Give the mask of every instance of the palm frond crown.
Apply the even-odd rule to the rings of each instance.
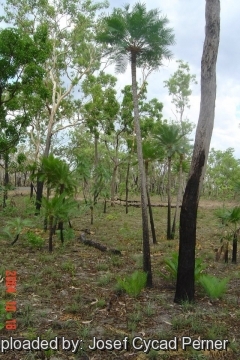
[[[146,10],[146,5],[139,2],[132,6],[132,12],[129,5],[125,5],[123,9],[115,8],[112,14],[104,18],[104,28],[97,36],[97,41],[104,43],[107,45],[106,55],[111,55],[112,59],[116,62],[116,68],[118,72],[124,72],[126,68],[127,63],[132,60],[132,55],[136,56],[137,67],[141,67],[143,65],[153,68],[157,68],[162,65],[162,60],[165,58],[169,59],[173,56],[168,46],[175,44],[173,30],[167,26],[169,22],[167,18],[163,16],[160,16],[160,12],[158,9]]]

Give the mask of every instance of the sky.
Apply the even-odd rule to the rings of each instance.
[[[176,60],[180,59],[189,64],[191,74],[195,74],[198,84],[192,86],[192,94],[190,98],[190,109],[186,109],[184,116],[188,118],[192,123],[197,124],[199,115],[200,99],[200,82],[201,60],[205,35],[205,0],[170,0],[166,1],[160,0],[143,0],[148,10],[154,8],[158,8],[163,16],[167,16],[169,20],[169,26],[174,30],[176,43],[170,48],[173,54],[173,59],[170,61],[165,61],[163,67],[151,74],[148,79],[148,99],[156,98],[163,103],[163,114],[166,119],[174,119],[174,106],[171,101],[167,88],[164,88],[164,81],[169,79],[177,69],[177,65]],[[240,159],[240,64],[240,43],[239,39],[240,29],[240,23],[239,19],[240,11],[240,1],[232,0],[221,0],[221,20],[220,41],[217,65],[217,93],[215,113],[215,120],[211,145],[214,149],[224,151],[230,147],[234,148],[236,158]],[[124,86],[131,83],[130,65],[125,74],[115,74],[113,65],[104,70],[115,75],[118,79],[118,89],[119,93]],[[110,14],[113,7],[121,7],[127,3],[134,4],[138,0],[109,0],[110,6],[105,12]],[[141,77],[141,72],[138,70],[138,81]],[[0,15],[3,11],[0,7]],[[194,139],[194,132],[191,137]]]
[[[164,80],[168,80],[173,73],[177,70],[177,65],[176,60],[180,59],[189,64],[191,74],[195,74],[199,84],[192,86],[192,94],[190,98],[190,104],[191,108],[186,110],[185,116],[192,122],[197,124],[199,115],[200,101],[200,88],[201,60],[205,35],[205,0],[170,0],[166,1],[146,0],[144,2],[149,10],[153,8],[158,8],[165,17],[166,15],[169,20],[169,27],[173,28],[175,35],[176,44],[170,47],[174,58],[170,61],[165,61],[163,67],[158,71],[151,74],[148,79],[148,96],[149,100],[155,97],[164,104],[163,113],[165,119],[174,119],[174,106],[171,102],[171,98],[168,94],[167,88],[164,88]],[[230,147],[235,149],[234,156],[240,160],[240,43],[239,39],[240,29],[240,23],[239,19],[240,11],[240,1],[232,0],[221,0],[221,20],[220,40],[217,65],[217,94],[215,112],[215,121],[211,144],[214,149],[224,151]],[[118,86],[121,90],[126,84],[130,84],[130,68],[129,66],[125,74],[115,74],[118,78]],[[113,7],[121,7],[127,3],[123,0],[109,0],[110,6],[106,13],[110,13]],[[137,2],[130,0],[126,2],[131,5]],[[105,70],[114,73],[114,68],[109,68]],[[138,71],[138,80],[142,72]]]

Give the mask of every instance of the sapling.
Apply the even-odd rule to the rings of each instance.
[[[32,225],[32,224],[31,220],[27,219],[22,219],[19,217],[15,218],[15,219],[7,221],[7,225],[3,230],[3,231],[11,240],[14,236],[14,238],[11,244],[12,245],[14,245],[19,238],[21,231],[22,233],[23,228],[28,226]]]
[[[119,287],[124,290],[130,295],[136,297],[140,294],[141,290],[146,286],[147,279],[147,275],[145,272],[139,271],[135,271],[134,273],[129,276],[125,277],[124,279],[120,279],[120,278],[117,280],[118,284]]]
[[[199,280],[200,285],[202,286],[207,294],[212,300],[215,299],[222,298],[227,289],[227,284],[229,280],[229,278],[219,279],[217,277],[208,275],[202,275]]]

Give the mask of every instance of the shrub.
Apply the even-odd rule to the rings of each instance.
[[[125,277],[124,279],[120,279],[120,278],[117,280],[119,288],[124,290],[125,291],[131,296],[137,297],[140,293],[142,289],[146,286],[147,277],[147,273],[140,271],[135,271],[134,273],[129,276]]]
[[[41,248],[44,244],[44,239],[33,232],[29,231],[26,233],[26,237],[29,244],[34,247]]]
[[[200,285],[202,286],[206,293],[210,298],[211,299],[215,299],[222,298],[227,289],[227,284],[229,280],[228,278],[225,278],[221,280],[214,276],[206,275],[202,275],[199,280]]]

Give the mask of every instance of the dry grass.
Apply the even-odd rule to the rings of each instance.
[[[77,214],[72,222],[76,239],[67,241],[62,247],[57,237],[54,242],[54,250],[52,254],[48,253],[47,234],[41,232],[42,219],[31,216],[33,223],[32,231],[36,232],[46,239],[42,250],[29,245],[23,234],[13,247],[9,245],[10,241],[2,235],[0,239],[1,257],[0,271],[3,276],[6,270],[17,270],[17,311],[15,315],[18,325],[16,330],[10,331],[4,330],[0,332],[1,338],[16,338],[33,339],[40,335],[43,339],[50,339],[56,336],[83,340],[82,347],[76,354],[60,350],[56,353],[44,351],[31,353],[10,351],[0,357],[7,359],[121,359],[223,359],[240,360],[239,330],[240,322],[240,313],[238,301],[239,292],[239,266],[215,261],[214,249],[220,246],[220,230],[212,208],[220,206],[213,202],[202,202],[199,210],[197,232],[197,257],[201,257],[207,266],[206,272],[221,278],[229,276],[231,279],[227,293],[222,299],[211,303],[200,288],[196,287],[196,304],[187,304],[177,305],[173,303],[174,293],[174,282],[165,280],[159,275],[165,271],[164,258],[178,249],[178,239],[166,241],[166,208],[153,208],[158,244],[151,247],[154,288],[143,290],[139,298],[132,298],[116,290],[117,277],[123,276],[141,268],[141,216],[139,208],[130,207],[126,216],[124,206],[107,207],[107,214],[103,214],[103,205],[99,204],[95,210],[94,224],[90,226],[90,212]],[[147,354],[135,350],[130,346],[128,350],[100,351],[92,351],[88,348],[94,336],[100,339],[122,340],[126,335],[130,342],[136,335],[146,339],[168,340],[175,337],[189,336],[195,339],[227,339],[231,342],[227,351],[195,351],[190,347],[184,352],[179,344],[179,351],[151,351]],[[112,255],[84,245],[78,239],[81,229],[91,229],[92,234],[86,237],[122,251],[122,256]],[[0,224],[2,228],[8,219],[17,216],[25,217],[29,204],[24,196],[15,197],[17,208],[0,216]],[[0,296],[6,300],[12,299],[11,294],[5,295],[4,281],[0,285]]]

